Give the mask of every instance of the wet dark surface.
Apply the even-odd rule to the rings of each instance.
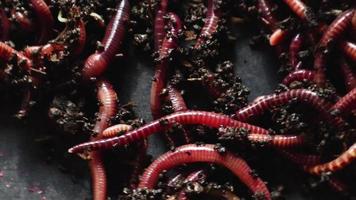
[[[90,199],[90,184],[88,170],[85,162],[76,157],[67,155],[64,148],[57,148],[61,142],[66,143],[65,139],[57,138],[55,142],[45,142],[53,130],[47,126],[46,120],[39,118],[24,126],[23,124],[4,116],[1,121],[0,128],[0,199],[25,199],[29,200],[48,199],[70,200],[83,199]],[[274,58],[273,51],[269,49],[263,50],[252,50],[248,44],[248,31],[237,33],[236,49],[234,61],[236,70],[242,78],[243,83],[251,90],[250,100],[260,95],[268,94],[276,87],[278,80],[277,76],[278,64]],[[153,72],[153,66],[148,66],[137,60],[133,60],[123,66],[115,66],[123,68],[121,73],[115,75],[118,81],[117,88],[122,103],[132,101],[137,105],[136,109],[138,116],[143,118],[147,121],[151,120],[149,108],[149,96],[151,79]],[[296,173],[296,169],[292,172],[287,170],[276,170],[269,171],[268,177],[274,178],[276,182],[285,184],[288,195],[287,199],[314,199],[303,196],[300,189],[303,177]],[[158,155],[164,151],[161,139],[154,135],[150,140],[149,154]],[[113,180],[110,185],[110,193],[114,194],[118,192],[118,181]],[[122,173],[119,168],[110,173]],[[261,158],[269,165],[269,158]],[[60,157],[52,156],[57,153],[65,155]],[[334,199],[331,197],[323,199]],[[45,151],[53,151],[53,153]]]

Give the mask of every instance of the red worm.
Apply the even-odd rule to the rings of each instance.
[[[328,102],[327,102],[321,98],[314,92],[304,89],[295,89],[285,92],[279,94],[271,95],[257,102],[251,104],[243,108],[236,112],[235,118],[241,121],[247,121],[251,117],[260,115],[267,110],[271,109],[276,106],[280,106],[281,105],[286,104],[292,100],[305,103],[311,106],[320,112],[322,117],[330,123],[337,127],[344,125],[343,119],[334,117],[328,112],[332,105]]]
[[[24,14],[15,10],[13,10],[12,13],[13,18],[14,18],[19,25],[21,29],[27,32],[33,32],[34,28],[34,25],[32,21]]]
[[[222,154],[216,151],[215,145],[201,145],[190,144],[179,147],[173,151],[166,153],[162,155],[157,159],[146,169],[144,173],[141,177],[140,182],[138,188],[142,188],[153,189],[157,182],[159,177],[163,170],[168,170],[180,165],[185,164],[191,163],[202,162],[213,163],[221,165],[228,169],[236,176],[255,194],[259,194],[263,195],[267,199],[271,199],[270,193],[264,182],[260,178],[251,176],[252,171],[245,161],[229,152]]]
[[[74,49],[73,52],[74,55],[79,55],[83,50],[85,46],[86,38],[86,30],[84,21],[80,19],[77,23],[78,28],[77,29],[79,33],[79,36]]]
[[[351,59],[354,61],[356,61],[356,44],[351,42],[344,41],[340,43],[340,47],[341,49],[344,53],[346,55]]]
[[[201,46],[206,40],[211,38],[217,31],[220,15],[220,11],[216,7],[214,4],[215,2],[216,4],[215,0],[208,0],[207,11],[207,12],[204,25],[199,36],[198,37],[195,45],[194,48],[197,49],[201,48]]]
[[[116,114],[117,107],[117,96],[111,84],[105,81],[99,81],[97,84],[97,97],[100,104],[99,111],[98,119],[92,131],[98,135],[96,135],[91,137],[90,141],[95,141],[99,139],[103,138],[102,132],[110,125],[110,121],[112,117]],[[92,177],[92,181],[93,199],[96,200],[106,200],[106,189],[107,191],[106,182],[106,177],[105,170],[102,159],[101,152],[97,151],[91,151],[90,154],[90,158],[89,165]]]
[[[284,1],[290,8],[299,18],[308,22],[309,22],[312,20],[314,20],[314,16],[315,16],[311,11],[311,9],[310,9],[305,5],[303,1],[299,0],[284,0]]]
[[[65,46],[63,44],[55,43],[50,43],[45,45],[39,46],[31,46],[27,47],[23,50],[23,54],[28,57],[31,58],[33,58],[36,54],[42,60],[45,58],[49,59],[53,54],[58,53],[65,50]]]
[[[22,54],[6,44],[2,42],[0,42],[0,60],[4,61],[2,62],[7,62],[11,60],[12,58],[16,57],[17,59],[17,63],[21,66],[26,70],[29,71],[32,66],[32,61]]]
[[[287,36],[287,32],[281,29],[278,29],[272,33],[269,40],[271,46],[275,46],[281,43],[285,38]]]
[[[278,135],[268,135],[254,134],[250,134],[247,136],[250,142],[255,143],[262,143],[267,144],[274,147],[279,148],[288,148],[297,147],[305,144],[305,141],[303,136],[296,136],[290,135],[292,136]]]
[[[327,163],[317,165],[308,167],[306,167],[306,169],[309,173],[317,175],[321,175],[322,173],[329,172],[334,172],[342,169],[346,166],[352,163],[356,158],[356,143],[355,143],[347,150],[338,157],[335,159]]]
[[[171,26],[171,30],[170,30],[172,34],[167,34],[164,40],[161,48],[159,51],[159,58],[158,63],[156,66],[155,72],[151,87],[151,95],[150,99],[151,111],[155,120],[161,116],[161,93],[166,85],[169,62],[168,58],[171,52],[177,47],[176,38],[178,32],[177,28],[180,29],[181,27],[181,23],[178,17],[172,13],[169,17],[173,17],[171,21],[172,22]]]
[[[302,47],[304,40],[304,36],[303,38],[302,34],[299,33],[295,35],[290,44],[289,49],[289,59],[290,65],[292,69],[291,70],[292,72],[300,69],[302,64],[302,63],[299,58],[298,54]]]
[[[338,101],[331,109],[331,112],[336,114],[345,115],[350,112],[354,109],[356,108],[356,88],[355,88],[350,91],[350,92],[340,99]]]
[[[11,25],[9,20],[4,10],[2,9],[0,9],[0,28],[1,26],[0,31],[0,41],[7,41],[9,38],[10,27]]]
[[[283,79],[282,83],[287,86],[288,86],[292,83],[296,81],[303,81],[314,82],[315,74],[315,72],[314,71],[306,70],[302,70],[304,69],[300,70],[294,71],[290,73]]]
[[[82,73],[84,80],[89,80],[93,78],[99,77],[107,68],[114,58],[120,49],[124,36],[126,25],[129,20],[129,12],[130,8],[128,0],[121,0],[116,9],[117,10],[114,17],[111,20],[105,31],[105,35],[101,43],[103,44],[104,48],[102,52],[97,52],[88,57],[83,68]]]
[[[163,117],[159,119],[145,125],[139,128],[128,132],[124,135],[108,139],[93,142],[89,142],[77,145],[68,150],[71,153],[76,153],[84,151],[82,150],[90,149],[94,150],[99,149],[106,149],[131,143],[147,137],[151,134],[166,130],[175,123],[179,123],[183,125],[189,125],[198,124],[208,126],[212,128],[218,128],[222,126],[225,127],[244,128],[248,130],[252,133],[263,134],[269,134],[269,131],[262,128],[245,123],[234,120],[229,117],[228,116],[212,112],[202,111],[185,111],[181,112],[177,112]]]
[[[320,85],[324,83],[325,81],[325,74],[326,56],[323,52],[324,49],[328,47],[329,43],[332,41],[334,41],[340,37],[351,24],[351,21],[354,15],[355,11],[354,9],[350,9],[346,11],[345,11],[341,14],[332,22],[324,33],[319,43],[319,49],[316,54],[315,57],[314,64],[314,68],[316,71],[316,83]]]
[[[30,4],[31,3],[39,22],[42,25],[40,26],[41,34],[39,39],[39,43],[41,44],[45,42],[49,38],[52,27],[54,23],[54,19],[53,18],[50,10],[48,6],[44,0],[30,0]]]
[[[281,153],[291,161],[296,164],[306,166],[310,166],[318,164],[321,162],[321,157],[317,155],[312,155],[296,153],[292,153],[288,151],[280,151]]]
[[[103,131],[102,136],[104,138],[110,138],[120,135],[129,131],[132,130],[132,126],[131,125],[123,124],[118,124],[113,126],[112,126],[108,128]]]
[[[154,47],[157,52],[161,47],[163,40],[164,39],[166,34],[165,29],[165,24],[164,17],[167,11],[168,1],[166,0],[161,0],[160,6],[157,11],[155,16],[154,23]]]
[[[352,70],[348,64],[344,59],[340,59],[339,64],[340,62],[340,68],[342,75],[343,75],[345,84],[347,91],[351,91],[352,89],[356,87],[356,79],[354,74]]]

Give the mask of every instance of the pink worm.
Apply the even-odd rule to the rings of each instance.
[[[353,89],[343,97],[340,99],[338,101],[331,109],[331,112],[334,113],[342,115],[345,115],[350,112],[354,109],[356,108],[356,88]]]
[[[297,136],[292,135],[288,136],[282,135],[268,135],[254,134],[250,134],[247,136],[250,142],[257,143],[264,143],[274,147],[281,148],[291,148],[300,146],[305,144],[305,142],[304,137],[299,135]]]
[[[177,47],[176,39],[177,35],[181,28],[181,23],[179,19],[175,14],[171,13],[169,16],[172,21],[171,27],[171,35],[166,35],[160,50],[159,51],[159,60],[156,66],[154,77],[152,82],[151,91],[150,103],[151,107],[151,111],[154,119],[160,118],[161,114],[161,93],[163,89],[166,85],[169,61],[169,56],[172,51]]]
[[[74,48],[73,53],[75,55],[79,55],[83,50],[85,46],[86,38],[87,37],[86,34],[86,30],[84,21],[80,19],[77,23],[79,34],[79,35],[78,39],[76,43],[76,47]]]
[[[342,169],[346,166],[351,164],[356,158],[356,143],[350,147],[350,148],[340,155],[335,159],[329,162],[322,164],[315,165],[313,166],[308,166],[304,168],[309,172],[309,173],[317,175],[321,175],[322,173],[329,172],[334,172]]]
[[[356,44],[351,42],[344,41],[340,43],[340,47],[341,49],[344,53],[346,55],[351,59],[354,61],[356,61]]]
[[[101,52],[97,52],[88,57],[83,68],[82,73],[84,80],[88,80],[99,77],[106,70],[108,66],[113,60],[120,49],[122,42],[124,38],[125,28],[129,20],[129,14],[130,8],[128,0],[121,0],[116,9],[115,16],[111,20],[105,31],[105,35],[101,43],[102,43],[105,49]]]
[[[273,107],[282,105],[287,103],[292,100],[296,100],[307,104],[311,106],[320,112],[322,117],[330,123],[337,127],[341,127],[345,122],[340,118],[335,118],[328,112],[332,105],[321,98],[314,92],[304,89],[294,89],[289,91],[278,94],[271,95],[257,102],[251,104],[237,111],[235,115],[235,118],[241,121],[247,121],[251,117],[260,115],[267,110],[272,109]]]
[[[0,9],[0,41],[5,41],[9,39],[10,26],[11,26],[10,22],[4,10],[2,9]]]
[[[163,40],[165,37],[166,36],[165,27],[164,17],[167,11],[168,1],[169,0],[161,0],[160,6],[157,11],[155,16],[154,23],[154,47],[157,52],[161,47]]]
[[[351,24],[351,21],[354,15],[355,11],[355,9],[350,9],[346,11],[345,11],[341,14],[332,22],[324,33],[319,43],[319,49],[316,54],[315,57],[314,64],[314,68],[316,71],[316,83],[320,85],[324,83],[325,81],[325,74],[326,56],[323,52],[323,49],[327,48],[331,41],[334,41],[338,39],[345,31]]]
[[[184,111],[182,112],[177,112],[163,117],[157,120],[151,122],[135,130],[130,131],[124,135],[108,139],[93,142],[89,142],[77,145],[68,150],[71,153],[77,153],[82,151],[86,149],[90,149],[94,150],[99,149],[106,149],[131,143],[147,137],[152,134],[161,131],[166,130],[175,123],[179,123],[184,125],[197,124],[208,126],[212,128],[218,128],[222,126],[225,127],[244,128],[248,130],[252,133],[263,134],[269,134],[269,131],[262,128],[245,123],[234,120],[229,117],[225,115],[219,114],[213,112],[199,111]]]
[[[214,4],[215,2],[215,0],[208,0],[207,12],[204,25],[199,36],[198,37],[195,45],[194,48],[197,49],[201,48],[202,45],[204,41],[211,38],[217,31],[219,19],[221,14]]]
[[[313,71],[307,70],[301,69],[303,70],[297,70],[290,73],[283,79],[282,83],[287,86],[288,86],[292,83],[296,81],[303,81],[314,82],[315,72]]]
[[[99,81],[97,84],[98,91],[97,92],[97,97],[100,103],[98,119],[92,131],[98,135],[92,136],[90,140],[95,141],[104,137],[102,133],[110,124],[110,119],[116,114],[117,106],[116,108],[117,102],[117,95],[112,86],[109,82],[103,81]],[[106,178],[105,170],[100,151],[91,151],[90,154],[89,166],[91,173],[92,180],[93,198],[95,200],[106,200],[107,185]]]
[[[352,70],[348,64],[344,59],[340,59],[339,64],[340,62],[340,69],[342,74],[344,78],[344,81],[347,91],[351,91],[352,89],[356,87],[356,78]]]
[[[311,9],[306,6],[302,0],[284,0],[284,1],[297,16],[301,19],[305,21],[309,22],[313,20],[315,16],[312,12]]]
[[[293,72],[294,71],[299,70],[301,67],[302,63],[299,58],[298,54],[302,47],[304,40],[304,36],[303,38],[302,34],[299,33],[295,35],[290,44],[289,49],[289,61]]]
[[[2,42],[0,42],[0,60],[2,60],[4,62],[8,62],[12,58],[15,56],[17,58],[18,64],[22,67],[27,71],[29,71],[33,65],[31,60],[22,54],[6,44]]]
[[[18,12],[14,10],[12,12],[13,19],[14,18],[19,25],[21,29],[27,32],[33,32],[34,28],[34,25],[32,21],[24,14],[20,12]]]
[[[30,4],[31,3],[40,24],[41,24],[40,29],[41,31],[39,41],[40,44],[44,43],[47,39],[48,40],[52,27],[54,23],[54,19],[53,18],[50,10],[48,6],[44,0],[30,0]]]
[[[146,169],[144,173],[141,177],[140,182],[138,188],[142,188],[153,189],[157,183],[160,173],[164,170],[168,170],[180,165],[184,164],[200,162],[205,162],[218,164],[223,166],[227,168],[245,184],[253,193],[257,194],[261,194],[267,199],[271,199],[270,193],[264,182],[260,178],[251,176],[251,171],[252,171],[245,161],[239,158],[228,152],[223,154],[217,152],[214,145],[201,145],[189,144],[177,148],[175,151],[169,152],[162,155],[157,159]]]
[[[131,130],[132,130],[132,126],[131,125],[123,124],[119,124],[115,125],[105,129],[102,133],[103,138],[111,138],[116,136],[119,135],[123,134]]]

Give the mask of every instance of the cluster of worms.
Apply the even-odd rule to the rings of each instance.
[[[92,186],[92,199],[105,200],[110,196],[105,161],[109,156],[121,151],[133,156],[125,156],[131,169],[118,194],[120,199],[230,199],[286,199],[283,182],[277,182],[266,172],[270,161],[278,159],[283,168],[287,165],[305,176],[309,190],[316,187],[332,188],[336,199],[355,197],[356,160],[356,36],[356,4],[351,0],[330,1],[273,0],[205,0],[180,1],[156,0],[131,1],[127,0],[88,1],[2,0],[0,4],[0,66],[1,88],[6,95],[0,100],[17,107],[14,116],[25,121],[35,112],[44,113],[58,130],[71,136],[69,155],[78,155],[89,163]],[[249,91],[235,71],[232,52],[234,40],[233,31],[236,27],[252,27],[251,49],[257,46],[274,50],[280,64],[280,73],[283,77],[275,91],[248,102]],[[150,93],[150,107],[153,121],[146,123],[135,115],[133,103],[121,104],[117,74],[127,66],[127,61],[131,56],[135,59],[143,59],[154,68]],[[149,147],[148,136],[161,133],[169,151],[150,161],[147,151]]]

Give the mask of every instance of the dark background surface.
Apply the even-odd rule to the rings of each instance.
[[[22,122],[18,122],[7,115],[1,117],[0,130],[0,199],[25,199],[29,200],[48,199],[72,200],[81,199],[90,199],[90,179],[86,163],[80,159],[65,154],[64,158],[53,156],[58,151],[63,154],[66,149],[56,148],[43,148],[43,146],[61,146],[61,142],[65,143],[67,140],[59,138],[57,143],[43,143],[53,130],[47,123],[45,119],[40,118],[31,120],[24,126]],[[251,100],[260,95],[269,94],[275,89],[279,79],[277,78],[278,65],[272,50],[271,49],[257,50],[252,50],[249,46],[249,31],[242,27],[237,27],[244,32],[238,31],[233,60],[235,64],[236,71],[241,77],[243,82],[251,91],[249,98]],[[153,73],[153,67],[146,64],[138,60],[131,60],[123,66],[115,66],[122,68],[122,72],[116,75],[119,83],[118,92],[121,102],[127,102],[131,100],[137,104],[136,110],[139,117],[143,118],[147,121],[151,120],[149,105],[149,95],[151,84],[151,80]],[[269,175],[282,183],[286,183],[286,189],[290,194],[287,199],[308,199],[300,193],[301,177],[294,171],[272,170]],[[149,153],[153,155],[159,155],[164,151],[161,139],[156,136],[150,137],[150,146]],[[110,185],[110,191],[117,192],[114,185]],[[116,173],[121,174],[120,169],[117,169]],[[322,199],[334,199],[330,197]],[[268,166],[268,159],[265,158]]]

